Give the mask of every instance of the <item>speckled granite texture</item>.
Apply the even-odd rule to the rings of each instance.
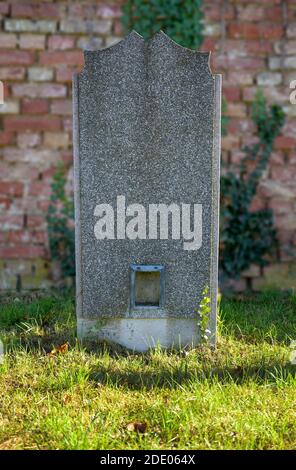
[[[74,133],[77,289],[77,313],[79,318],[88,319],[128,318],[133,317],[194,318],[203,288],[209,285],[211,297],[211,327],[214,341],[216,317],[219,184],[221,76],[212,75],[208,65],[209,54],[182,48],[161,32],[147,41],[133,31],[118,44],[105,50],[85,52],[85,67],[81,74],[74,77]],[[203,204],[202,248],[195,251],[184,251],[183,240],[97,240],[94,235],[95,216],[94,209],[97,204],[108,203],[115,207],[117,195],[125,195],[127,204],[138,203],[147,208],[150,203]],[[144,309],[136,313],[129,310],[129,268],[131,264],[156,264],[165,266],[165,304],[163,309]]]

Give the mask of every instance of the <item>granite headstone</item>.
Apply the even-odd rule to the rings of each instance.
[[[214,345],[216,333],[219,189],[221,76],[212,74],[209,67],[209,53],[194,51],[181,47],[161,31],[146,41],[136,32],[132,32],[118,44],[101,51],[85,51],[85,65],[83,71],[73,77],[76,262],[76,303],[79,338],[92,337],[109,340],[141,352],[158,343],[163,347],[195,345],[200,341],[200,332],[197,322],[199,304],[207,291],[210,299],[209,341]]]

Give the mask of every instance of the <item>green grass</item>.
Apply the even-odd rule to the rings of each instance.
[[[158,349],[144,354],[135,354],[110,345],[98,344],[78,345],[75,336],[74,300],[70,295],[52,294],[50,298],[27,299],[3,299],[0,309],[0,336],[6,347],[5,361],[0,367],[0,449],[296,449],[296,366],[289,364],[290,341],[296,338],[296,298],[292,295],[271,292],[253,297],[222,299],[218,346],[215,351],[205,347],[189,351],[162,351]],[[146,433],[129,431],[127,425],[132,422],[146,423]],[[50,350],[66,342],[70,343],[68,352],[49,356]]]

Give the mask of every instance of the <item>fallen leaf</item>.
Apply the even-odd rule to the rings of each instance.
[[[67,352],[68,350],[68,343],[64,343],[66,344],[63,344],[55,348],[47,355],[52,356],[53,356],[59,353],[63,354]]]
[[[132,431],[141,433],[145,433],[145,432],[147,428],[147,424],[145,423],[136,422],[132,422],[128,424],[127,425],[127,429],[128,431]]]
[[[66,403],[70,402],[71,398],[71,396],[67,394],[63,396],[62,400],[63,404],[68,404]]]

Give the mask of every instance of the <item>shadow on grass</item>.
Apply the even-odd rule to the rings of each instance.
[[[157,369],[157,372],[144,370],[140,371],[129,370],[121,371],[117,369],[113,371],[108,368],[93,369],[89,376],[89,380],[94,383],[104,385],[127,388],[132,390],[136,390],[160,388],[162,389],[166,388],[170,389],[179,388],[183,385],[187,386],[191,384],[206,382],[211,384],[218,383],[222,385],[231,384],[242,385],[250,382],[254,382],[259,385],[263,384],[272,386],[273,384],[278,386],[281,382],[286,383],[288,379],[292,381],[296,380],[296,368],[289,364],[285,366],[280,363],[275,362],[265,366],[255,367],[243,367],[239,366],[233,367],[229,366],[213,368],[212,369],[204,367],[198,370],[193,367],[182,367],[172,369],[166,366]]]
[[[150,352],[143,354],[131,352],[117,345],[94,342],[88,342],[83,345],[86,351],[101,357],[109,357],[111,361],[100,360],[101,365],[91,369],[88,375],[88,380],[93,383],[107,384],[116,387],[126,387],[131,389],[176,388],[186,384],[201,382],[235,383],[239,385],[252,381],[258,383],[277,384],[288,379],[295,380],[296,374],[295,366],[274,360],[274,357],[263,361],[259,354],[254,360],[252,365],[241,366],[231,364],[231,360],[225,360],[228,354],[226,349],[222,363],[218,356],[201,349],[197,349],[187,356],[184,351],[175,351],[167,352],[168,358],[157,359],[157,355]],[[64,296],[55,295],[48,299],[39,299],[32,302],[18,302],[12,305],[5,304],[0,316],[0,331],[5,332],[8,350],[21,348],[29,351],[47,353],[54,347],[66,343],[72,348],[77,347],[73,294]],[[243,339],[244,343],[257,344],[260,352],[260,342],[272,344],[289,344],[291,339],[296,339],[296,306],[295,295],[271,292],[259,295],[245,296],[238,298],[223,298],[221,304],[221,332],[224,337],[231,336],[237,340]],[[240,354],[239,347],[235,355]],[[242,362],[234,358],[233,362]],[[223,346],[219,345],[220,354]]]

